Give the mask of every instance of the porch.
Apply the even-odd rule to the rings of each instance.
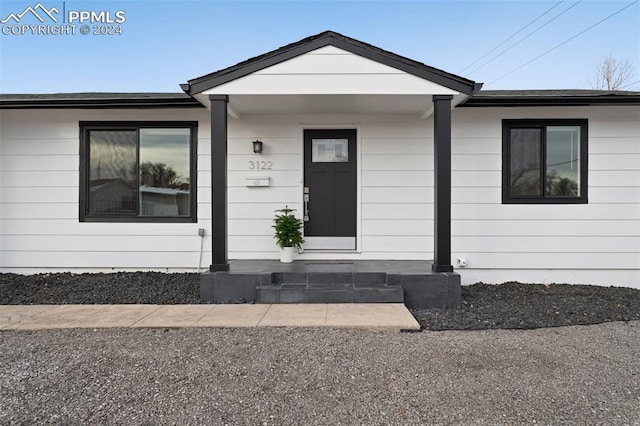
[[[427,308],[451,308],[459,305],[461,291],[459,274],[451,272],[432,272],[432,262],[412,260],[389,260],[295,261],[287,265],[274,260],[232,260],[228,271],[207,272],[200,276],[200,296],[202,301],[214,303],[403,303],[408,307]]]
[[[460,276],[454,273],[451,258],[451,132],[452,108],[469,98],[477,88],[474,82],[333,32],[323,32],[230,67],[189,81],[181,87],[210,110],[211,266],[201,280],[201,299],[212,303],[404,303],[409,307],[442,308],[457,306],[460,300]],[[278,256],[271,229],[273,212],[286,204],[304,217],[305,252],[290,266],[266,259]],[[264,143],[264,148],[247,153],[250,141]],[[260,160],[245,155],[263,155]],[[245,184],[256,180],[265,184]]]

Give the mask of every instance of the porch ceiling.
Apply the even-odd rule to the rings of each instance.
[[[331,95],[303,94],[293,95],[229,95],[228,113],[232,118],[241,119],[246,116],[272,114],[336,114],[409,115],[427,119],[433,113],[433,103],[431,95],[389,95],[367,94],[335,94]],[[467,95],[457,94],[452,101],[452,107],[467,99]],[[202,94],[194,96],[207,107],[210,103],[207,95]]]

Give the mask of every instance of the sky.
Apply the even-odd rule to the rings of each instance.
[[[22,26],[40,24],[32,14],[25,14],[18,23],[14,18],[0,25],[0,93],[113,92],[180,92],[179,84],[326,30],[331,30],[483,84],[485,89],[587,89],[592,87],[596,65],[608,54],[635,65],[629,90],[640,90],[640,0],[583,0],[489,1],[485,0],[415,1],[238,1],[114,0],[108,1],[40,0],[46,10],[58,9],[57,24],[40,12],[47,25],[71,25],[71,12],[108,12],[110,19],[124,18],[120,25],[73,21],[76,34],[44,35],[21,34]],[[0,21],[37,5],[38,0],[0,0]],[[96,35],[92,31],[119,29],[122,34]],[[89,34],[80,34],[80,26],[88,24]],[[628,5],[627,9],[608,17]]]

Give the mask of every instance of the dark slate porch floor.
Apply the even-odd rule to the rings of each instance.
[[[282,273],[293,272],[347,272],[355,273],[364,272],[382,272],[399,274],[403,273],[410,274],[432,274],[431,269],[431,262],[423,261],[399,260],[297,260],[288,264],[275,260],[234,260],[230,262],[230,274],[259,273],[264,273],[277,272]]]
[[[202,274],[200,282],[200,296],[203,301],[211,303],[405,303],[408,307],[445,308],[458,306],[460,302],[460,276],[456,273],[436,273],[431,271],[431,262],[426,261],[382,260],[353,260],[309,261],[299,260],[289,264],[284,264],[276,260],[236,260],[230,262],[230,270],[222,272],[207,272]]]

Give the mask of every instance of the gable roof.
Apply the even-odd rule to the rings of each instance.
[[[382,49],[332,31],[326,31],[272,51],[244,61],[232,66],[191,80],[180,86],[186,93],[192,96],[207,90],[246,76],[255,72],[329,45],[394,68],[470,96],[476,88],[475,82]]]

